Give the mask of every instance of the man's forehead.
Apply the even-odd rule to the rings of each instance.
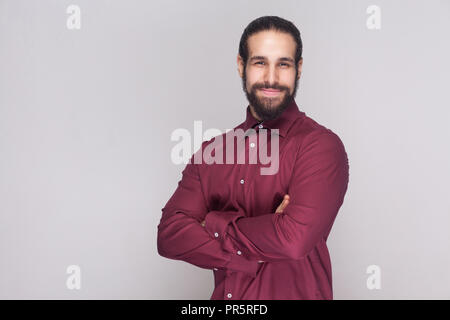
[[[272,59],[289,58],[293,60],[295,56],[296,43],[293,37],[289,33],[271,30],[265,30],[254,34],[248,38],[248,43],[249,57],[257,57],[261,58]]]

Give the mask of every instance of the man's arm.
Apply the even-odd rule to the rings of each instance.
[[[244,255],[253,260],[273,261],[292,260],[299,260],[305,257],[330,230],[339,209],[342,204],[347,188],[349,176],[349,169],[347,155],[343,145],[338,136],[329,130],[318,132],[314,132],[306,137],[297,155],[296,161],[288,191],[290,197],[288,206],[280,214],[268,213],[257,216],[247,217],[242,213],[229,218],[220,216],[220,212],[208,214],[205,219],[205,227],[209,233],[214,233],[218,229],[225,230],[228,236]]]
[[[162,256],[172,259],[181,260],[206,269],[220,268],[244,272],[251,276],[255,277],[258,266],[258,262],[248,260],[242,255],[233,254],[231,250],[225,251],[222,246],[223,241],[222,237],[211,236],[200,223],[208,213],[206,202],[201,187],[197,164],[193,163],[194,156],[192,156],[191,163],[188,163],[182,173],[182,178],[179,182],[176,190],[162,210],[162,216],[158,228],[158,236],[157,241],[158,253]],[[220,214],[224,215],[235,215],[235,211],[221,211]]]

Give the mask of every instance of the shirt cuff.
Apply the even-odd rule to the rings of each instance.
[[[225,268],[230,270],[243,272],[252,277],[255,278],[260,265],[259,262],[246,259],[239,250],[236,249],[229,241],[227,237],[227,228],[229,224],[238,219],[245,216],[243,212],[239,211],[209,211],[205,218],[205,229],[211,236],[221,242],[225,250],[230,253],[230,259]]]
[[[209,233],[211,237],[215,238],[221,241],[225,238],[227,226],[232,222],[241,217],[245,217],[243,213],[239,211],[211,211],[206,214],[205,221],[205,230]]]
[[[230,260],[225,267],[226,268],[230,270],[233,270],[243,272],[252,277],[255,278],[260,265],[261,264],[256,261],[254,261],[248,260],[244,257],[235,253],[233,254],[232,252]]]

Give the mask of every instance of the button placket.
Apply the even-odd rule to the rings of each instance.
[[[244,179],[245,167],[244,169],[245,164],[239,163],[237,161],[238,157],[238,153],[243,151],[238,150],[240,149],[236,147],[236,152],[234,156],[235,161],[236,161],[234,165],[238,166],[238,170],[237,181],[232,184],[237,184],[237,192],[235,193],[236,197],[235,201],[239,204],[243,204],[243,189],[245,181]],[[247,142],[247,136],[244,136],[244,152],[246,148],[245,146]],[[240,144],[241,143],[236,144],[239,146]]]
[[[225,300],[230,299],[233,297],[233,292],[234,292],[230,286],[234,281],[233,272],[232,272],[229,270],[226,271],[226,276],[224,282],[224,296]]]
[[[258,138],[258,134],[259,133],[255,132],[250,135],[249,135],[245,145],[246,151],[246,155],[248,155],[248,165],[253,164],[251,165],[257,164],[257,148],[255,148],[257,144]]]

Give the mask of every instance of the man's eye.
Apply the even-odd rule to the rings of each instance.
[[[280,63],[280,66],[284,66],[288,67],[291,66],[287,63]],[[259,64],[263,65],[265,63],[262,61],[257,61],[259,62],[255,62],[255,64]]]

